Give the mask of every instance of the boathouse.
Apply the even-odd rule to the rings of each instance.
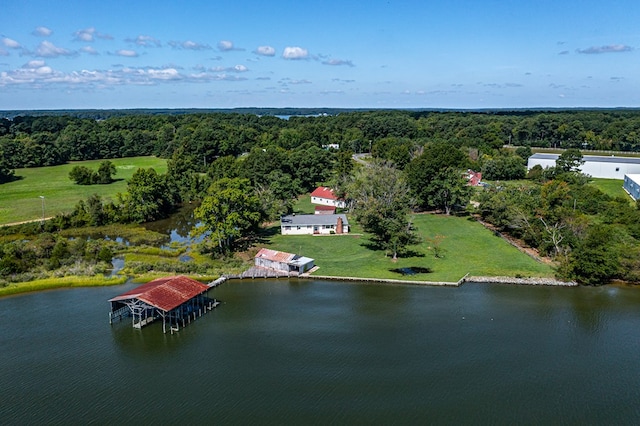
[[[156,279],[124,293],[109,300],[112,309],[109,314],[110,322],[125,317],[132,317],[132,326],[139,329],[157,319],[162,318],[163,326],[163,332],[167,333],[167,326],[171,332],[179,330],[180,325],[184,326],[188,323],[217,306],[219,302],[213,299],[208,298],[206,294],[210,287],[186,276],[170,276]]]
[[[284,272],[304,273],[314,267],[314,259],[290,253],[273,250],[265,248],[263,248],[255,255],[255,266]]]

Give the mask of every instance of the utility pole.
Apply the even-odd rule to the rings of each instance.
[[[45,197],[41,195],[41,196],[38,197],[41,199],[42,205],[42,216],[41,225],[44,226],[45,216]]]

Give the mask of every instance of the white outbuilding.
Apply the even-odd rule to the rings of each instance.
[[[596,178],[606,178],[623,180],[625,175],[632,174],[640,174],[640,158],[632,157],[606,156],[601,156],[583,155],[584,164],[580,168],[580,172]],[[560,156],[559,154],[537,153],[529,157],[527,166],[529,170],[539,164],[542,168],[553,167],[556,165],[556,161]]]

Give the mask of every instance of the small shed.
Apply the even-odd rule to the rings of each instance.
[[[263,248],[256,254],[254,260],[256,266],[269,269],[286,272],[304,273],[314,267],[314,259],[295,254]]]
[[[218,305],[217,300],[207,298],[208,286],[186,276],[171,276],[156,279],[124,293],[109,300],[112,309],[109,314],[110,322],[116,319],[131,316],[133,327],[139,329],[159,318],[163,320],[163,332],[166,333],[168,324],[171,331],[178,331],[181,323],[183,327],[189,322]]]
[[[335,206],[323,205],[316,205],[315,208],[314,214],[318,215],[319,214],[335,214],[336,208]]]

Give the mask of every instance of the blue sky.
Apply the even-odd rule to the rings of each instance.
[[[427,108],[624,107],[640,107],[640,5],[638,1],[545,0],[355,1],[247,1],[185,1],[113,0],[107,1],[7,0],[0,14],[0,109],[302,107]]]

